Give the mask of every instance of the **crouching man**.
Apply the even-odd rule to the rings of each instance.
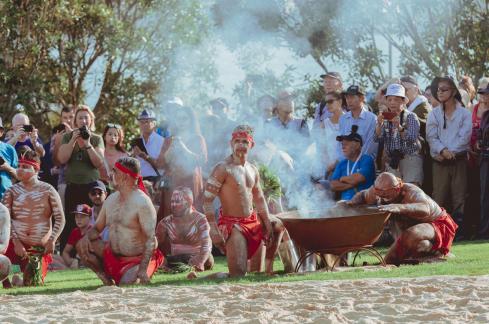
[[[11,265],[9,258],[4,255],[7,249],[9,243],[10,235],[10,215],[8,209],[4,205],[0,203],[0,282],[7,278],[9,274]]]
[[[149,197],[146,193],[140,174],[140,165],[138,160],[130,157],[123,157],[118,160],[113,170],[113,181],[117,191],[108,197],[101,209],[95,224],[79,242],[79,251],[83,262],[93,270],[105,285],[118,284],[148,283],[151,277],[163,262],[163,256],[157,248],[157,243],[155,235],[156,219],[156,211]],[[100,239],[100,234],[104,229],[107,225],[109,229],[109,240],[106,244]]]
[[[209,234],[209,225],[206,216],[196,211],[193,205],[193,193],[188,187],[178,187],[172,192],[171,203],[171,214],[160,221],[157,227],[156,233],[158,241],[159,249],[165,254],[167,266],[171,268],[171,263],[180,262],[188,264],[197,271],[202,271],[212,269],[214,262],[211,252],[212,244]]]
[[[381,205],[380,210],[392,213],[390,231],[396,241],[390,248],[385,258],[386,263],[397,265],[407,260],[414,261],[419,261],[427,257],[432,258],[441,258],[449,253],[458,226],[447,212],[415,185],[403,182],[390,173],[384,172],[378,176],[373,186],[356,194],[351,201],[345,203],[351,205],[374,204]]]

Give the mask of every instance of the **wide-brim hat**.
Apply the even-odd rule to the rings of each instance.
[[[140,112],[141,113],[137,116],[137,120],[156,120],[156,118],[155,114],[152,110],[148,109],[145,109]]]
[[[463,104],[461,95],[460,90],[457,83],[456,83],[454,78],[450,76],[444,76],[442,77],[435,77],[432,82],[430,87],[433,97],[438,101],[439,101],[438,94],[438,87],[440,82],[444,81],[450,83],[451,87],[455,89],[456,90],[455,99],[461,103],[462,104]]]

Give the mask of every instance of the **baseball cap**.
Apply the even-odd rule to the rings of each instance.
[[[95,189],[99,189],[103,191],[103,192],[107,192],[105,184],[102,181],[98,180],[94,182],[91,182],[89,185],[89,192]]]
[[[141,111],[137,118],[137,120],[156,120],[156,118],[155,114],[152,110],[148,109],[145,109]]]
[[[362,144],[363,146],[363,141],[361,135],[357,133],[358,129],[358,126],[356,125],[352,125],[352,130],[350,134],[346,135],[341,135],[336,137],[336,140],[340,142],[344,140],[351,141],[359,142],[361,146]]]
[[[79,206],[78,204],[73,212],[72,210],[72,214],[81,214],[89,216],[91,216],[92,212],[92,211],[91,207],[85,204],[79,204]]]
[[[405,89],[402,85],[398,84],[392,84],[388,86],[386,92],[385,97],[389,96],[393,96],[405,98]]]
[[[489,84],[487,84],[485,88],[479,88],[477,92],[479,94],[489,94]]]
[[[325,79],[327,77],[333,78],[338,80],[341,81],[342,81],[341,76],[338,72],[328,72],[319,76],[321,77],[319,78]]]
[[[417,81],[413,76],[407,75],[408,76],[404,76],[400,78],[401,83],[402,82],[405,82],[413,84],[417,86],[418,85]]]
[[[363,87],[359,85],[350,85],[345,92],[346,95],[365,95],[366,92],[365,91]]]

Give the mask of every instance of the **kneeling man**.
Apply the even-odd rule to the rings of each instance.
[[[193,267],[196,271],[202,271],[212,269],[214,262],[211,252],[212,248],[212,243],[209,234],[209,225],[206,216],[196,211],[193,205],[193,193],[188,187],[177,187],[172,194],[171,201],[171,214],[160,221],[157,227],[156,233],[158,241],[159,248],[165,255],[167,263],[176,262],[181,262],[186,263]]]
[[[8,257],[3,254],[6,252],[9,242],[10,238],[10,215],[8,209],[4,205],[0,203],[0,281],[2,281],[8,277],[10,271],[11,263]]]
[[[3,198],[3,202],[9,211],[11,219],[11,236],[8,248],[5,255],[10,259],[11,263],[19,265],[23,274],[23,283],[20,279],[16,282],[25,286],[38,285],[43,283],[48,270],[48,266],[52,261],[52,255],[54,251],[55,243],[65,225],[65,218],[60,198],[56,190],[49,184],[38,180],[38,173],[40,169],[40,159],[34,151],[27,151],[19,160],[19,167],[17,171],[17,178],[21,181],[7,189]],[[10,285],[7,278],[4,282],[5,288]]]
[[[392,213],[390,230],[395,240],[384,260],[390,264],[399,264],[408,259],[421,259],[425,257],[442,257],[449,253],[458,226],[447,212],[428,196],[420,188],[413,184],[403,182],[390,173],[384,172],[378,176],[373,186],[355,195],[348,205],[374,204],[381,205],[380,210]]]
[[[213,243],[226,254],[229,271],[229,275],[233,277],[246,275],[247,269],[247,260],[251,260],[251,271],[259,271],[261,267],[261,253],[255,253],[262,249],[262,241],[267,245],[265,271],[269,274],[273,273],[273,261],[276,254],[285,229],[279,219],[269,216],[267,205],[260,184],[259,170],[252,164],[247,161],[249,151],[254,145],[251,126],[240,125],[233,132],[231,141],[232,155],[215,166],[207,182],[204,197],[204,211],[210,225],[210,234]],[[220,198],[221,208],[218,223],[216,221],[212,204],[216,196]]]
[[[103,205],[95,224],[79,242],[79,250],[83,262],[93,270],[105,285],[118,284],[148,283],[151,277],[163,261],[163,256],[157,248],[157,244],[155,236],[156,218],[156,211],[152,204],[151,200],[145,191],[140,173],[140,165],[138,160],[130,157],[123,157],[117,161],[113,170],[113,181],[117,191],[109,196]],[[104,229],[107,225],[109,229],[109,240],[106,244],[100,239],[100,234]]]

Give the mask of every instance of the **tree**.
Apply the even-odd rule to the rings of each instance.
[[[86,84],[90,78],[100,83],[101,93],[94,108],[98,119],[97,124],[104,127],[107,121],[118,121],[123,124],[128,121],[129,134],[134,129],[135,115],[145,105],[155,106],[161,90],[161,83],[179,46],[198,43],[207,30],[207,21],[204,16],[205,8],[196,0],[182,2],[175,0],[111,0],[102,1],[82,0],[60,1],[4,1],[0,6],[0,26],[5,32],[0,37],[2,47],[0,65],[0,103],[2,107],[2,116],[6,121],[14,114],[16,104],[22,104],[35,125],[48,137],[52,121],[48,113],[64,105],[84,103],[88,94]]]

